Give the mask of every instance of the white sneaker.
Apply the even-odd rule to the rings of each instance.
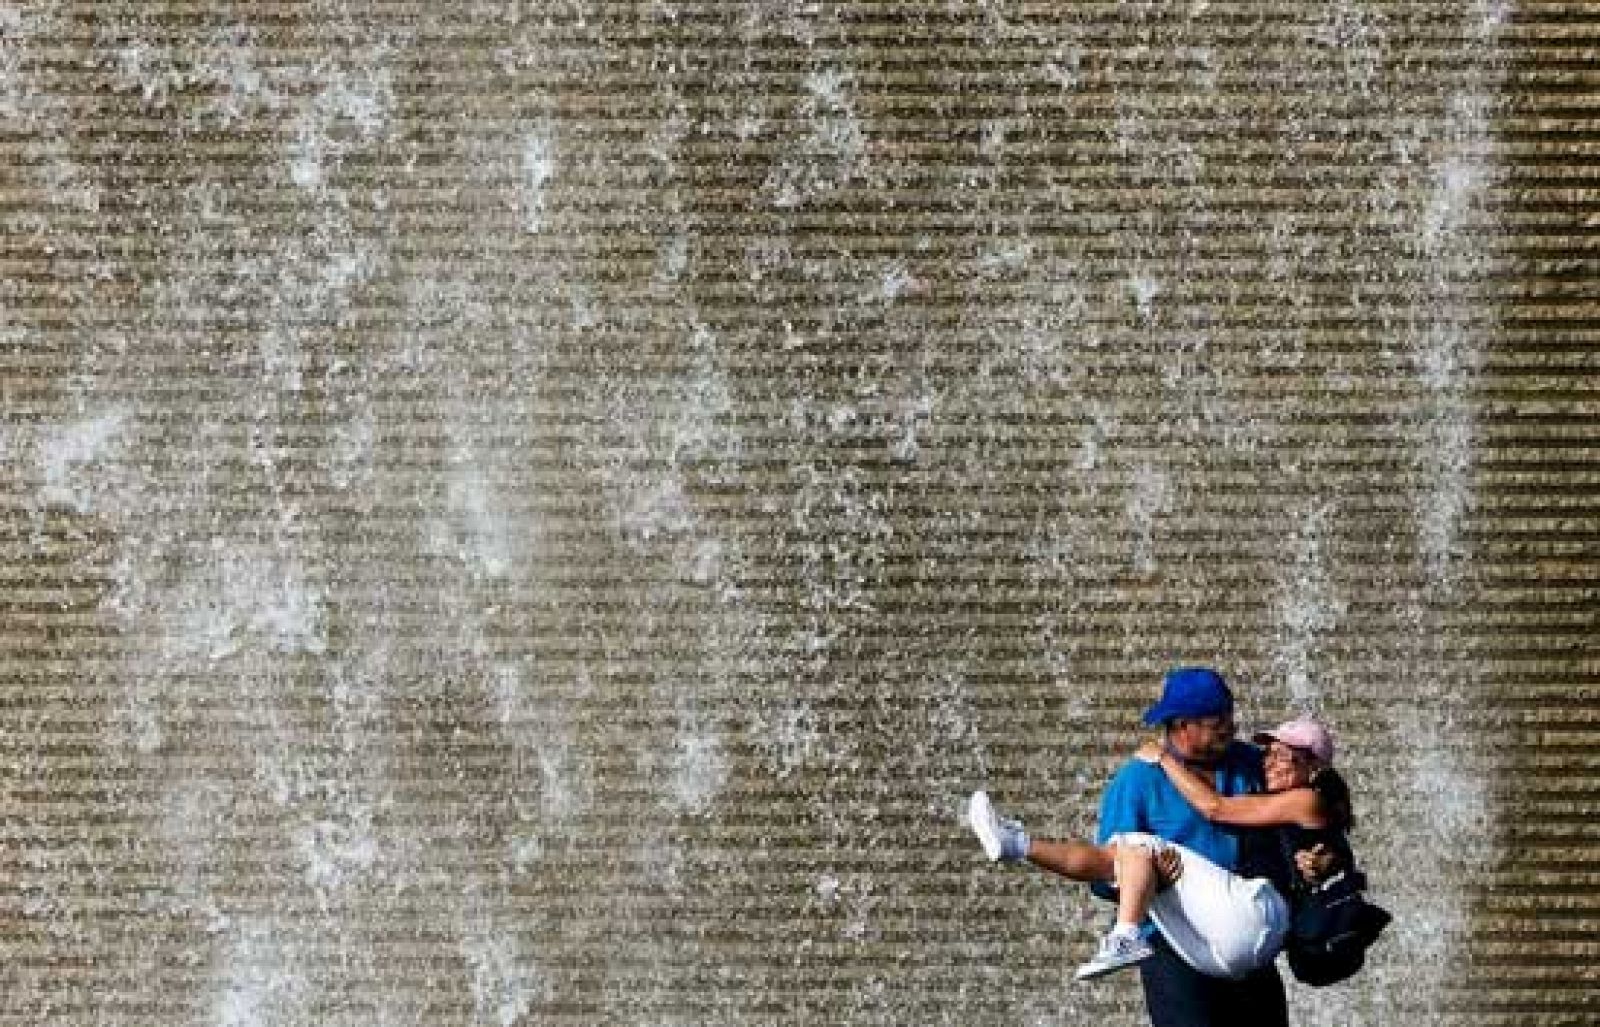
[[[1093,958],[1079,967],[1074,975],[1077,980],[1093,979],[1136,964],[1151,957],[1155,952],[1143,938],[1136,934],[1130,935],[1113,931],[1103,937]]]
[[[1002,818],[996,813],[986,792],[980,790],[974,792],[969,800],[968,821],[984,852],[991,861],[1017,862],[1027,858],[1028,838],[1020,822]]]

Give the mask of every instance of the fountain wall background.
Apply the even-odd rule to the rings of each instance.
[[[1313,709],[1340,729],[1364,816],[1358,842],[1397,925],[1355,985],[1291,997],[1300,1024],[1588,1023],[1597,985],[1597,486],[1593,5],[1531,3],[134,3],[0,3],[0,223],[4,223],[0,454],[0,1014],[25,1024],[1141,1023],[1133,981],[1074,987],[1068,973],[1107,915],[1080,890],[983,864],[957,818],[966,791],[984,784],[1043,833],[1088,832],[1098,785],[1135,741],[1134,721],[1169,663],[1212,661],[1231,674],[1253,723]]]

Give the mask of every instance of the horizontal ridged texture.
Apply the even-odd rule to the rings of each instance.
[[[1289,993],[1296,1024],[1592,1024],[1600,940],[1600,497],[1600,218],[1600,9],[1579,3],[1292,3],[144,2],[40,2],[0,7],[0,995],[0,1020],[18,1024],[1142,1023],[1136,980],[1068,981],[1109,912],[1077,886],[984,863],[958,817],[967,791],[983,785],[1042,835],[1091,832],[1099,786],[1138,739],[1137,718],[1171,663],[1214,662],[1235,681],[1248,725],[1311,709],[1335,725],[1361,821],[1354,841],[1395,924],[1353,983]]]

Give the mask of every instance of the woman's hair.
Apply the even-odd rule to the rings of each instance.
[[[1354,825],[1354,819],[1349,788],[1342,776],[1332,767],[1325,766],[1313,771],[1308,784],[1319,796],[1331,826],[1341,830],[1348,830]]]

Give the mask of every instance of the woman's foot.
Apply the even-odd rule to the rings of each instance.
[[[1029,845],[1029,839],[1021,823],[1015,820],[1001,818],[994,809],[986,792],[980,790],[973,793],[968,804],[968,822],[988,858],[993,861],[1018,862],[1026,859]]]
[[[1090,960],[1079,967],[1075,975],[1077,980],[1093,979],[1136,964],[1152,956],[1155,952],[1138,932],[1115,929],[1103,937],[1095,954]]]

